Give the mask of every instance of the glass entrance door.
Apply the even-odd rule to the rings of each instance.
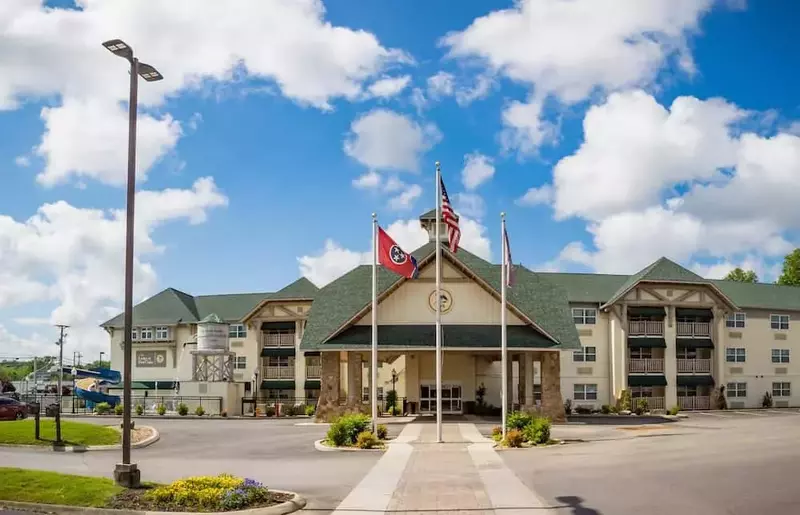
[[[446,414],[462,414],[462,394],[460,385],[442,383],[442,412]],[[436,413],[436,387],[435,383],[424,383],[420,385],[420,413]]]

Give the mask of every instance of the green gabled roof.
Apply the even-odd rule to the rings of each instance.
[[[419,220],[424,221],[435,221],[437,212],[435,208],[434,208],[422,214],[419,218]],[[456,215],[456,219],[460,219],[457,213]]]
[[[302,299],[313,300],[320,289],[305,277],[302,277],[273,294],[269,295],[269,300]]]
[[[214,313],[227,322],[235,322],[241,320],[246,314],[263,300],[271,295],[271,293],[247,293],[243,294],[203,295],[195,296],[195,303],[197,307],[198,319],[204,318],[210,314]]]
[[[371,303],[371,265],[361,265],[319,290],[311,311],[301,345],[302,349],[319,349],[339,329]],[[554,283],[522,267],[516,267],[516,285],[508,290],[508,301],[561,344],[562,348],[577,348],[581,345],[569,310],[565,291]],[[462,249],[455,256],[443,248],[442,253],[462,265],[499,293],[501,285],[499,265],[492,264]],[[402,280],[401,276],[380,267],[378,271],[378,296],[382,295],[393,285]],[[412,253],[418,262],[431,257],[435,249],[434,244],[430,242]]]
[[[763,283],[746,283],[723,280],[709,280],[716,286],[738,306],[742,308],[771,309],[781,311],[800,311],[800,287]]]
[[[625,275],[578,273],[543,272],[536,272],[541,276],[546,278],[564,289],[570,303],[583,303],[602,304],[612,297],[631,276]]]
[[[194,322],[198,319],[192,298],[190,295],[172,288],[168,288],[133,307],[133,326],[149,325],[171,325],[184,322]],[[124,327],[124,314],[120,314],[102,324],[102,327]]]

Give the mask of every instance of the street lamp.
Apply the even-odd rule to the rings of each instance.
[[[103,361],[103,357],[105,353],[106,352],[100,351],[100,368],[102,369],[104,364]]]
[[[124,304],[124,353],[123,376],[123,412],[122,463],[116,464],[114,475],[115,481],[122,486],[132,488],[140,486],[140,472],[137,465],[131,462],[131,386],[132,364],[132,344],[131,340],[133,307],[132,303],[134,240],[134,214],[136,158],[136,135],[138,88],[138,76],[150,83],[164,78],[153,66],[140,62],[129,45],[119,39],[104,41],[103,46],[117,56],[126,59],[130,64],[129,122],[127,184],[126,201],[127,205],[126,216],[125,281]]]

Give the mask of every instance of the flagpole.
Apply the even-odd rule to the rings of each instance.
[[[501,350],[502,372],[501,398],[502,402],[502,437],[506,438],[506,430],[508,411],[508,372],[507,339],[507,292],[508,270],[507,256],[508,252],[507,246],[506,229],[505,212],[501,212],[501,232],[502,250],[501,273]]]
[[[376,213],[372,213],[372,249],[373,253],[372,266],[372,295],[371,360],[370,370],[371,378],[370,394],[372,422],[372,429],[373,435],[377,435],[378,415],[377,388],[378,337],[377,314],[377,263],[378,259],[377,254],[378,250],[377,233],[378,226]]]
[[[436,170],[436,214],[435,237],[435,259],[436,273],[435,310],[436,314],[435,327],[435,349],[436,357],[435,361],[436,373],[436,441],[441,444],[442,440],[442,387],[441,322],[441,248],[440,243],[441,237],[440,233],[441,219],[441,202],[442,198],[441,187],[441,175],[440,164],[437,160],[435,164]]]

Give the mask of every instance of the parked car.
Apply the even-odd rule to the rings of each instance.
[[[27,404],[19,401],[10,397],[0,397],[0,420],[19,420],[27,417],[29,409]]]

